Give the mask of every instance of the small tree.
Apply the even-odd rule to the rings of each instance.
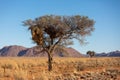
[[[85,41],[84,40],[83,38],[87,35],[90,35],[91,33],[94,29],[93,24],[94,26],[94,21],[89,19],[88,17],[84,16],[77,15],[75,16],[62,16],[50,15],[46,15],[41,17],[34,19],[36,20],[31,20],[31,19],[24,21],[24,25],[29,27],[28,29],[30,30],[32,35],[32,39],[37,45],[43,49],[42,51],[45,51],[48,55],[48,70],[51,71],[52,69],[53,51],[58,47],[65,46],[73,44],[73,39],[75,39],[81,42]]]
[[[91,58],[95,55],[95,52],[93,51],[89,51],[85,54],[89,55],[90,59]]]

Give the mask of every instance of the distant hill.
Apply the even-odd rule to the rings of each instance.
[[[8,46],[4,47],[1,49],[0,50],[0,56],[4,56],[17,57],[46,57],[47,55],[47,53],[44,53],[40,51],[40,50],[35,47],[30,48],[26,48],[22,46],[12,45],[14,46]],[[54,56],[57,57],[85,57],[83,55],[76,50],[72,48],[64,48],[64,52],[60,51],[54,52]]]
[[[120,51],[116,50],[117,51],[114,51],[106,53],[99,53],[95,55],[98,57],[120,57]]]
[[[1,49],[0,50],[0,56],[14,56],[14,57],[18,56],[18,54],[22,51],[26,49],[25,47],[19,46],[13,45],[15,46],[6,46]]]

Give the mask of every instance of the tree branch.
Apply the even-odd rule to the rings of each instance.
[[[49,50],[51,54],[52,50],[53,52],[56,46],[61,40],[63,37],[64,36],[61,36],[56,43],[51,46]]]

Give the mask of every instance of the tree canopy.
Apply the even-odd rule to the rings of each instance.
[[[45,43],[47,47],[48,46],[53,43],[50,42],[54,42],[54,43],[58,41],[58,40],[62,38],[62,41],[58,44],[61,45],[66,45],[66,43],[68,42],[72,42],[71,38],[72,40],[73,38],[78,40],[80,41],[84,40],[82,38],[87,35],[90,35],[91,33],[94,29],[93,24],[94,26],[94,21],[89,19],[88,17],[84,16],[78,16],[80,15],[72,16],[62,16],[50,15],[46,15],[41,17],[34,19],[36,20],[32,20],[30,19],[25,21],[24,24],[25,25],[29,26],[30,31],[31,30],[33,42],[34,41],[39,45],[43,45],[43,43],[45,47]],[[67,40],[67,42],[65,41]]]

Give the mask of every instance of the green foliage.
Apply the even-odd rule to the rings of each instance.
[[[86,54],[90,56],[88,57],[93,57],[95,54],[95,52],[93,51],[87,51],[87,53]]]

